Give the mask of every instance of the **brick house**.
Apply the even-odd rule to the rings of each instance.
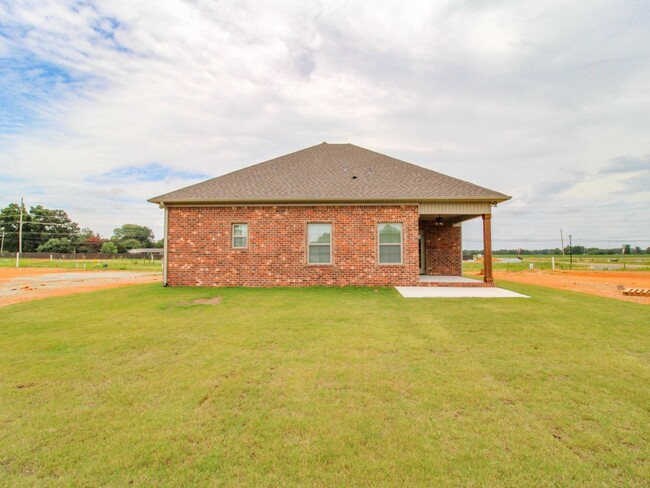
[[[461,233],[463,220],[483,218],[485,263],[484,282],[488,286],[493,284],[491,264],[491,207],[510,198],[506,195],[350,144],[331,144],[323,143],[150,199],[165,210],[164,284],[174,286],[344,286],[407,286],[420,284],[423,276],[461,276]]]

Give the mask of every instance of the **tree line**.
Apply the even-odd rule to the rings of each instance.
[[[163,247],[163,240],[155,241],[153,231],[148,227],[135,224],[125,224],[118,228],[114,229],[113,234],[110,238],[104,238],[89,228],[82,228],[68,216],[64,210],[46,208],[41,205],[31,206],[28,211],[23,205],[22,252],[85,253],[119,253],[138,248]],[[4,251],[17,252],[19,248],[20,220],[21,206],[15,202],[0,210],[0,235],[2,239],[2,247]]]

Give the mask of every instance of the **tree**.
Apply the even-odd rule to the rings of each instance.
[[[29,213],[23,205],[23,227],[22,232],[23,240],[22,251],[28,252],[37,250],[39,246],[43,245],[53,238],[66,238],[74,243],[79,233],[79,225],[72,221],[65,211],[48,209],[40,205],[30,208]],[[19,243],[19,236],[20,204],[12,203],[0,211],[0,226],[5,228],[5,250],[13,252],[18,251]]]
[[[118,252],[118,249],[115,243],[111,241],[107,241],[102,244],[100,251],[102,253],[111,253],[113,254]]]
[[[72,242],[70,239],[63,237],[65,238],[52,238],[42,245],[38,246],[37,251],[40,252],[65,253],[70,253],[72,250]]]
[[[64,210],[54,210],[46,208],[40,205],[30,207],[30,219],[29,228],[31,239],[31,247],[37,247],[54,238],[66,238],[72,242],[76,242],[79,232],[79,225],[71,220],[68,215]]]
[[[129,244],[134,246],[131,248],[149,248],[154,246],[154,235],[152,230],[148,227],[135,224],[124,224],[123,226],[114,230],[112,240],[126,248],[125,242],[129,240]],[[132,245],[135,244],[131,240],[138,241],[138,245]]]
[[[121,246],[126,250],[128,251],[129,250],[143,247],[141,243],[141,242],[136,239],[125,239],[120,242]]]
[[[102,246],[106,240],[102,238],[92,230],[88,228],[83,228],[80,233],[77,240],[76,244],[77,252],[88,253],[100,252]]]
[[[565,247],[565,252],[568,256],[570,253],[574,255],[585,254],[585,250],[584,246],[583,246],[574,245],[570,247],[568,246]]]
[[[102,246],[106,241],[106,240],[98,236],[91,236],[86,239],[84,243],[85,252],[91,252],[89,253],[99,252]]]
[[[20,212],[20,204],[12,203],[0,211],[0,227],[3,228],[5,233],[4,246],[4,251],[14,252],[18,252],[18,241]],[[24,208],[23,210],[23,219],[25,223],[28,219],[28,216]]]

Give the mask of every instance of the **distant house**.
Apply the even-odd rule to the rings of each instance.
[[[160,248],[135,248],[127,251],[127,253],[132,254],[142,255],[142,254],[146,255],[148,254],[159,255],[164,253],[164,249]]]
[[[131,254],[138,256],[147,256],[153,259],[155,255],[159,259],[164,253],[164,249],[157,247],[142,247],[144,248],[129,249],[126,253]]]
[[[174,286],[335,286],[352,285],[369,286],[418,285],[421,275],[461,276],[461,234],[463,221],[479,217],[483,218],[485,263],[484,280],[486,285],[493,285],[491,261],[491,208],[510,196],[350,144],[323,143],[150,199],[165,209],[164,284]]]

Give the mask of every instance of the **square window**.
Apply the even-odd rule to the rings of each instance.
[[[380,248],[380,263],[385,264],[397,264],[401,263],[401,251],[400,246],[393,246],[382,245]]]
[[[320,246],[310,245],[309,250],[309,264],[330,264],[330,246]]]

